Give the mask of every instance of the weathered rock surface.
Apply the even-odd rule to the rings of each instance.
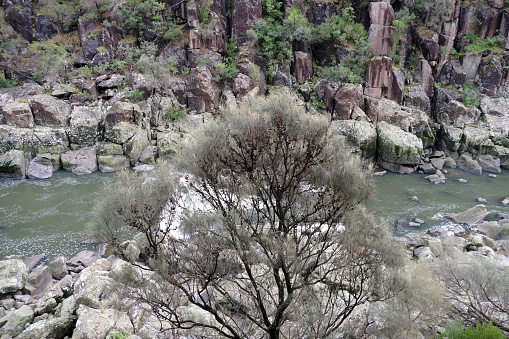
[[[78,309],[77,313],[78,315],[78,319],[76,323],[76,327],[72,335],[72,339],[85,339],[104,338],[108,336],[112,331],[116,330],[122,333],[132,334],[134,329],[129,317],[127,313],[118,311],[114,309],[107,309],[103,311],[82,305]]]
[[[389,163],[404,165],[419,165],[420,160],[423,149],[422,141],[414,135],[386,122],[378,122],[377,127],[378,138],[377,142],[379,153],[379,159]]]
[[[32,112],[28,103],[24,102],[11,102],[1,107],[1,112],[3,116],[3,119],[0,118],[0,123],[4,123],[11,126],[22,128],[32,128],[34,125],[34,121],[33,117]]]
[[[92,147],[87,147],[76,151],[69,151],[63,154],[62,154],[61,158],[63,169],[67,171],[71,171],[75,174],[79,175],[88,174],[97,171],[97,162],[95,149]]]
[[[31,160],[29,164],[27,172],[27,176],[32,179],[44,179],[51,178],[53,173],[53,164],[50,158],[43,156],[38,156]]]
[[[333,121],[331,128],[334,134],[338,133],[347,137],[347,140],[360,150],[363,157],[368,159],[375,156],[377,148],[377,134],[375,126],[371,123],[362,121],[348,120],[341,120],[339,121]]]
[[[25,157],[23,151],[12,150],[0,155],[0,177],[6,178],[21,179],[25,178]]]
[[[487,216],[488,212],[484,205],[478,205],[466,211],[458,213],[449,213],[445,214],[445,217],[455,223],[462,224],[466,224],[470,226],[474,225],[482,221]]]
[[[9,259],[0,261],[0,295],[8,293],[14,293],[22,289],[26,280],[28,276],[28,270],[26,266],[22,260],[18,259]]]
[[[71,143],[86,146],[94,146],[96,142],[96,139],[99,133],[99,122],[100,122],[102,113],[97,109],[85,106],[77,106],[73,108],[70,119],[70,126],[68,134]]]
[[[71,111],[71,106],[61,100],[59,100],[49,95],[37,95],[30,98],[30,103],[36,123],[40,125],[44,125],[61,127],[65,127],[69,126],[69,122]]]
[[[106,155],[102,156],[98,155],[97,158],[98,163],[98,167],[101,172],[112,172],[127,169],[130,165],[130,160],[126,156],[120,155]]]

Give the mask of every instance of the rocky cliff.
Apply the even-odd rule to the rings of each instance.
[[[98,170],[112,171],[138,165],[145,169],[157,159],[170,157],[191,131],[226,106],[235,105],[244,95],[260,95],[286,87],[295,92],[297,99],[311,111],[330,115],[335,129],[360,154],[388,170],[405,173],[419,169],[432,174],[446,166],[456,166],[471,172],[500,172],[501,167],[509,168],[509,108],[507,82],[509,62],[509,7],[499,0],[473,2],[464,0],[343,2],[275,0],[253,1],[238,0],[156,1],[77,0],[53,1],[2,0],[0,4],[0,68],[3,72],[0,78],[0,103],[0,176],[45,178],[60,167],[80,175]]]

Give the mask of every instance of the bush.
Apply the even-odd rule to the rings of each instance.
[[[328,118],[307,114],[290,95],[278,94],[265,99],[255,98],[247,99],[237,108],[224,112],[223,117],[206,125],[194,141],[184,147],[175,161],[177,168],[171,170],[161,167],[149,177],[123,173],[116,186],[109,188],[101,207],[100,231],[124,259],[129,260],[119,245],[115,230],[125,225],[143,234],[147,243],[142,264],[130,262],[151,272],[143,275],[148,279],[126,280],[123,288],[132,296],[148,303],[165,324],[171,323],[174,328],[193,329],[184,336],[213,337],[217,335],[233,338],[278,338],[289,332],[296,338],[311,337],[315,338],[338,337],[341,326],[352,313],[361,312],[361,305],[394,297],[393,272],[400,264],[401,253],[397,246],[386,246],[392,238],[386,226],[361,206],[372,190],[373,184],[370,172],[363,168],[360,159],[345,151],[339,139],[330,134]]]
[[[187,115],[186,110],[181,107],[173,107],[173,106],[169,108],[168,109],[166,113],[166,117],[173,121],[182,118],[186,117]]]
[[[466,37],[469,43],[465,48],[465,52],[468,54],[482,54],[487,51],[492,51],[490,52],[496,53],[501,51],[500,43],[503,42],[503,38],[496,36],[494,37],[483,39],[476,35],[471,33],[466,33],[465,37]]]
[[[456,339],[506,339],[505,335],[496,327],[492,323],[484,324],[477,323],[474,327],[474,325],[464,328],[461,322],[458,320],[451,325],[446,326],[446,330],[444,333],[440,334],[439,338]]]
[[[13,87],[15,86],[15,82],[11,80],[7,79],[2,75],[4,74],[0,74],[0,88],[8,88]]]

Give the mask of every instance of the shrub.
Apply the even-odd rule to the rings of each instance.
[[[175,107],[173,106],[169,108],[168,109],[165,116],[171,120],[177,120],[181,118],[183,118],[187,116],[187,114],[184,108],[180,107]]]
[[[8,88],[13,87],[15,86],[15,82],[11,80],[7,79],[2,75],[4,74],[0,74],[0,88]]]
[[[496,327],[492,323],[484,324],[478,323],[474,325],[464,328],[461,322],[458,320],[451,325],[446,326],[446,331],[438,336],[440,338],[455,339],[506,339],[505,335]]]
[[[490,51],[494,53],[500,52],[501,50],[500,44],[503,40],[503,38],[496,36],[490,38],[482,39],[478,36],[474,34],[470,33],[466,33],[465,37],[466,37],[469,43],[465,48],[465,52],[468,54],[481,54],[487,51]]]
[[[479,106],[480,102],[478,95],[475,90],[473,84],[473,82],[469,81],[470,82],[465,82],[463,86],[463,93],[462,100],[463,104],[467,107],[475,107]]]

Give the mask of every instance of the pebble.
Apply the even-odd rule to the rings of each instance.
[[[455,226],[453,231],[455,235],[460,236],[464,234],[465,234],[465,230],[462,226],[458,225],[456,226]]]
[[[498,176],[494,174],[488,174],[488,177],[495,178]]]
[[[426,223],[424,221],[424,220],[417,218],[415,218],[414,221],[420,224]]]
[[[418,197],[417,196],[413,196],[409,198],[411,199],[409,200],[415,201],[419,201]]]
[[[503,198],[501,201],[502,204],[504,205],[508,205],[509,203],[509,198],[505,197],[507,198]]]
[[[478,202],[483,203],[487,203],[487,200],[485,198],[479,197],[477,199]]]
[[[419,223],[410,221],[408,224],[408,226],[413,227],[418,227],[422,225]]]
[[[465,179],[457,179],[457,181],[463,183],[467,183],[467,180]]]

